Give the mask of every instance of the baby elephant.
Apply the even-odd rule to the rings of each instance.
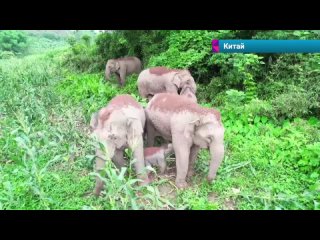
[[[173,153],[173,146],[172,144],[168,144],[161,147],[149,147],[144,149],[144,154],[145,162],[146,166],[158,166],[160,169],[160,173],[163,174],[165,173],[166,169],[166,157],[172,153]]]

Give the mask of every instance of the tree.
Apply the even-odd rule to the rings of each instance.
[[[28,45],[28,38],[26,33],[22,31],[10,30],[2,30],[4,31],[0,31],[0,51],[10,51],[16,54],[22,53],[27,49]]]

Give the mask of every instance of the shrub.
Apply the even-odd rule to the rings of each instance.
[[[22,31],[4,30],[2,31],[0,31],[0,50],[3,51],[10,51],[16,54],[20,54],[24,52],[27,49],[28,45],[28,41],[26,33]]]
[[[127,55],[129,50],[128,45],[126,40],[121,34],[117,32],[113,32],[109,33],[110,32],[106,32],[98,35],[96,39],[97,51],[98,54],[106,61],[111,58],[119,58]]]
[[[70,49],[66,56],[65,57],[65,65],[66,65],[74,70],[82,72],[85,71],[91,72],[95,72],[103,69],[104,67],[104,62],[100,55],[97,54],[97,49],[95,45],[91,46],[90,41],[90,36],[84,35],[82,39],[78,41],[73,37],[68,39],[68,41],[70,45]]]
[[[317,114],[318,117],[320,113],[320,88],[318,81],[320,74],[319,66],[320,58],[320,54],[283,54],[272,64],[270,70],[266,76],[265,80],[258,86],[259,95],[264,99],[271,99],[276,111],[276,115],[292,118],[299,116],[308,116],[312,114]]]
[[[0,52],[0,59],[7,59],[11,58],[15,56],[14,52],[10,51],[4,51]]]

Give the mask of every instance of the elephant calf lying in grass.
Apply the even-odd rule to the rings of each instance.
[[[149,147],[144,149],[144,154],[145,162],[146,166],[156,166],[160,168],[160,173],[163,174],[165,173],[166,169],[166,157],[173,152],[173,148],[172,144],[167,144],[167,145],[160,147]]]
[[[123,153],[126,148],[130,148],[133,152],[133,155],[136,160],[135,167],[136,172],[139,178],[143,180],[143,184],[150,183],[147,175],[143,173],[145,165],[144,159],[143,138],[143,131],[146,119],[144,110],[140,104],[135,99],[129,95],[120,95],[113,98],[106,107],[102,108],[99,112],[93,115],[90,125],[97,140],[104,145],[106,152],[101,149],[96,150],[97,159],[96,160],[96,171],[102,170],[104,168],[106,161],[106,157],[113,160],[117,167],[121,168],[125,163],[123,156]],[[96,179],[95,195],[99,196],[103,186],[103,182],[98,176]]]

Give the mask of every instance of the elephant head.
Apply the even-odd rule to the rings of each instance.
[[[197,103],[197,98],[195,94],[191,88],[192,87],[186,86],[188,87],[183,88],[180,93],[180,95],[185,96],[191,100],[192,102]]]
[[[209,169],[208,180],[211,180],[215,178],[217,170],[224,156],[224,128],[221,122],[221,118],[219,112],[211,108],[211,112],[213,113],[214,117],[210,114],[211,115],[205,115],[199,116],[199,118],[189,123],[184,130],[184,134],[187,139],[192,139],[193,143],[201,148],[210,149],[211,160]]]
[[[90,124],[93,134],[97,139],[100,143],[104,145],[108,158],[111,159],[114,155],[115,149],[118,149],[125,145],[127,140],[127,134],[125,124],[127,123],[122,119],[126,119],[121,111],[112,111],[112,107],[111,109],[106,107],[101,109],[98,113],[93,114]]]
[[[105,75],[106,79],[110,79],[110,75],[115,72],[119,71],[120,67],[120,65],[118,61],[114,59],[110,59],[109,61],[108,59],[106,66]]]
[[[173,77],[172,82],[176,87],[178,90],[178,94],[180,94],[181,90],[186,88],[189,87],[192,91],[192,92],[196,93],[196,86],[195,81],[191,74],[188,70],[181,70],[177,72],[176,72]]]

